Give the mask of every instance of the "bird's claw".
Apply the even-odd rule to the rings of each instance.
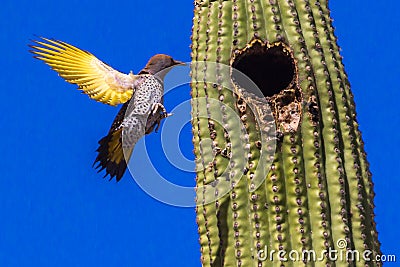
[[[155,127],[155,132],[157,132],[160,126],[162,119],[166,118],[173,115],[173,113],[167,113],[167,112],[164,106],[160,103],[154,103],[152,106],[150,115],[146,124],[146,134],[150,133]]]
[[[161,109],[163,114],[167,113],[167,112],[164,106],[162,105],[164,104],[158,103],[154,103],[152,106],[152,115],[154,115]]]

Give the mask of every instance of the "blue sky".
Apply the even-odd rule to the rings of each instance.
[[[102,1],[84,2],[76,0],[64,1],[17,1],[4,0],[0,12],[0,47],[3,52],[0,61],[2,102],[0,106],[0,167],[2,171],[0,178],[0,266],[200,266],[200,255],[194,209],[172,207],[159,202],[144,193],[128,174],[118,184],[104,180],[91,167],[96,154],[97,142],[108,130],[118,109],[98,103],[79,93],[74,86],[66,83],[41,62],[34,60],[28,52],[28,41],[38,35],[64,40],[91,52],[117,69],[126,72],[140,70],[151,56],[157,53],[165,53],[185,62],[190,60],[190,40],[192,21],[192,1]],[[399,168],[399,110],[400,89],[397,81],[400,71],[397,47],[400,42],[399,16],[400,2],[386,1],[378,6],[372,1],[330,1],[334,23],[357,106],[358,118],[365,142],[376,191],[376,217],[383,253],[400,255],[398,222],[400,218],[398,210],[400,181]],[[185,126],[180,141],[186,156],[192,157],[190,126]],[[194,174],[175,172],[172,176],[174,181],[183,185],[194,185]],[[167,109],[173,107],[174,102],[189,99],[189,88],[183,88],[179,95],[166,100]],[[163,171],[175,171],[169,165]]]

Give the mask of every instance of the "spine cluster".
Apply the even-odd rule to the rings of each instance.
[[[363,252],[371,250],[370,259],[381,253],[374,220],[373,185],[356,117],[354,101],[343,65],[328,8],[327,1],[289,0],[197,0],[195,4],[192,40],[192,62],[202,62],[192,64],[192,116],[194,151],[196,156],[197,188],[197,219],[201,248],[201,263],[205,266],[374,266],[380,263],[365,260],[362,256]],[[253,53],[263,53],[272,47],[281,47],[292,58],[295,65],[293,79],[286,87],[265,97],[254,96],[233,82],[231,70],[222,66],[235,65],[234,60],[237,55],[250,51],[251,45],[260,43],[266,46]],[[314,251],[317,259],[283,260],[278,253],[261,257],[272,251],[299,252]],[[359,251],[359,260],[348,258],[334,260],[324,251],[336,250],[346,256],[346,251]],[[262,119],[256,110],[265,110],[266,103],[271,106],[271,116]],[[265,139],[261,133],[270,131],[271,120],[277,133]],[[249,57],[249,67],[258,57]],[[265,70],[261,65],[256,71]]]

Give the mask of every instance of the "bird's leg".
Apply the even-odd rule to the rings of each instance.
[[[162,118],[166,118],[173,115],[173,113],[167,113],[166,109],[165,108],[162,103],[154,103],[152,106],[152,115],[156,115],[154,114],[159,113],[161,112]]]
[[[152,115],[154,115],[159,112],[159,109],[161,109],[163,113],[166,113],[166,109],[165,108],[161,103],[158,102],[153,104],[151,110],[152,108]]]
[[[154,103],[152,106],[151,113],[147,121],[146,130],[146,134],[150,133],[155,127],[155,132],[157,132],[160,126],[162,119],[166,118],[174,114],[170,113],[167,113],[167,112],[164,106],[160,103]]]
[[[150,116],[147,122],[146,127],[146,134],[148,134],[152,132],[155,127],[155,132],[157,132],[160,126],[161,121],[165,118],[165,115],[160,113],[156,113],[155,115],[150,115]]]
[[[161,117],[154,123],[157,125],[154,131],[157,133],[161,123],[161,120],[165,117]]]
[[[159,103],[154,103],[152,106],[152,115],[156,115],[155,114],[160,112],[160,108],[161,109],[163,117],[164,118],[168,117],[172,115],[172,113],[167,113],[166,109],[165,108],[162,103],[157,102]]]

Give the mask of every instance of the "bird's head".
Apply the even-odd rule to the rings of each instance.
[[[146,65],[140,72],[139,74],[149,74],[154,75],[166,69],[176,65],[184,65],[184,63],[183,62],[174,60],[171,56],[163,54],[157,54],[150,58],[150,59]]]

